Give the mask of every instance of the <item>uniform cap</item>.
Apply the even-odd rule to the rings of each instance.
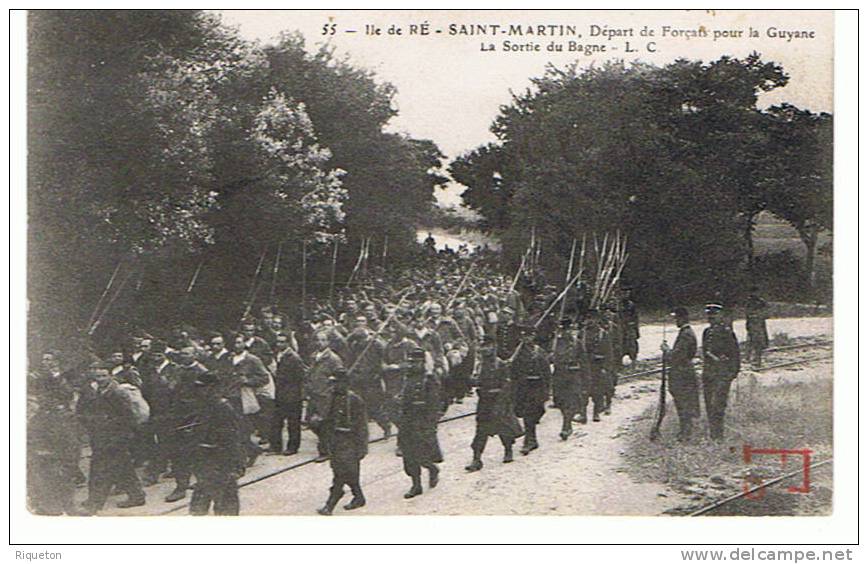
[[[722,311],[723,307],[721,304],[715,303],[709,303],[705,305],[705,312],[708,313],[717,313],[721,311]]]

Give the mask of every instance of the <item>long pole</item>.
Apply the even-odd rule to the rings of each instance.
[[[100,297],[88,322],[89,329],[94,323],[102,303],[112,286],[123,261],[121,259],[116,266],[109,280]]]
[[[280,261],[282,252],[282,248],[283,242],[281,241],[278,246],[277,252],[274,263],[272,277],[270,293],[270,304],[273,305],[275,304],[275,293]]]
[[[259,276],[267,251],[267,246],[265,246],[259,260],[251,286],[251,289],[248,295],[247,303],[243,314],[242,315],[242,320],[248,316],[252,308],[258,284],[257,284]]]
[[[572,274],[574,260],[577,242],[576,238],[573,238],[572,243],[569,262],[566,277],[565,284],[569,284]],[[560,318],[563,318],[566,305],[566,300],[562,300],[560,310]],[[558,339],[558,335],[556,332],[552,345],[552,353],[556,348]]]
[[[329,304],[333,303],[333,298],[335,282],[336,269],[336,265],[338,253],[338,248],[339,242],[337,237],[335,237],[334,242],[334,246],[332,256],[331,270],[330,274],[329,293]]]
[[[307,267],[307,242],[305,238],[302,242],[302,292],[301,301],[302,299],[301,307],[302,317],[305,318],[306,308],[306,289]]]
[[[461,281],[459,285],[454,292],[447,303],[444,308],[444,312],[448,311],[454,302],[467,280],[476,263],[474,261],[468,269]]]
[[[97,319],[91,324],[87,333],[88,335],[92,335],[101,323],[104,317],[123,290],[125,286],[134,273],[134,271],[130,271],[121,282],[117,289],[107,303],[105,307],[99,315]]]
[[[187,294],[191,293],[196,284],[200,272],[204,263],[204,259],[202,259],[196,269],[190,281],[186,290]]]
[[[351,375],[372,344],[379,336],[397,314],[413,287],[412,285],[403,290],[403,295],[395,308],[387,318],[378,328],[373,336],[368,341],[365,347],[348,370],[346,375]]]

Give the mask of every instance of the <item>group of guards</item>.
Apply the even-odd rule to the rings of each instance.
[[[117,506],[133,507],[145,504],[143,486],[171,476],[176,485],[166,502],[185,499],[194,476],[191,514],[239,514],[238,480],[263,451],[284,456],[297,453],[303,426],[317,435],[318,462],[330,461],[334,481],[320,514],[331,514],[349,486],[353,499],[343,507],[350,511],[366,504],[359,480],[360,462],[367,453],[369,419],[377,422],[387,440],[397,426],[399,455],[411,483],[406,499],[422,494],[422,469],[427,471],[429,488],[436,487],[443,455],[437,439],[437,423],[451,403],[460,403],[475,388],[478,399],[469,473],[480,470],[488,437],[498,436],[504,448],[503,463],[512,462],[514,441],[523,436],[523,456],[540,447],[536,429],[551,397],[562,414],[561,439],[569,438],[575,421],[583,424],[609,413],[623,359],[636,360],[640,324],[628,290],[603,310],[588,310],[579,293],[554,330],[543,314],[552,299],[534,300],[528,308],[508,281],[485,269],[461,275],[458,261],[407,272],[402,291],[373,283],[368,289],[350,290],[334,306],[310,304],[312,315],[290,330],[285,316],[266,306],[258,319],[244,318],[239,333],[199,336],[190,328],[177,327],[166,342],[137,332],[130,355],[121,351],[61,373],[57,353],[49,350],[30,379],[28,439],[29,499],[35,513],[94,514],[102,509],[112,490],[128,494]],[[713,323],[703,336],[703,385],[712,436],[720,437],[730,374],[738,372],[738,346],[728,325]],[[675,311],[680,333],[668,355],[671,366],[671,389],[685,438],[699,409],[692,363],[697,343],[683,310]],[[88,498],[80,508],[73,503],[76,483],[81,481],[79,430],[82,426],[90,443]]]

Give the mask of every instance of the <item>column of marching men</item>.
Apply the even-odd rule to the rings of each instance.
[[[334,480],[320,514],[330,515],[349,487],[352,498],[344,510],[365,506],[359,467],[368,450],[368,421],[374,421],[388,440],[397,427],[397,452],[411,483],[405,499],[423,494],[423,469],[430,489],[436,487],[443,455],[437,437],[438,421],[452,404],[464,402],[475,388],[478,397],[475,434],[469,444],[472,455],[467,472],[479,471],[488,437],[497,435],[504,449],[503,463],[512,462],[514,441],[521,439],[520,453],[527,456],[545,442],[536,429],[550,402],[563,415],[559,438],[567,441],[575,425],[592,423],[611,413],[615,387],[624,363],[636,360],[640,323],[628,288],[597,311],[588,309],[579,284],[562,319],[543,318],[557,291],[545,285],[524,296],[494,270],[478,265],[471,275],[464,260],[442,260],[402,272],[389,284],[383,275],[346,291],[332,302],[307,303],[310,314],[293,325],[271,305],[242,320],[239,331],[201,334],[189,326],[176,327],[164,340],[140,330],[102,358],[62,371],[58,351],[45,351],[40,367],[30,374],[28,390],[28,494],[32,510],[45,514],[93,514],[102,510],[112,492],[127,494],[118,507],[134,507],[146,504],[144,487],[169,478],[176,485],[164,501],[173,503],[189,496],[191,514],[239,514],[238,481],[262,454],[292,457],[299,450],[303,428],[316,435],[317,462],[329,462]],[[702,380],[712,437],[720,437],[729,384],[739,370],[737,341],[716,305],[707,308],[712,325],[703,337],[704,368]],[[675,309],[680,331],[672,349],[663,347],[671,362],[671,388],[681,424],[680,438],[687,438],[699,408],[693,361],[697,344],[683,308]],[[81,471],[82,431],[91,449],[87,477]],[[88,497],[81,507],[74,503],[75,487],[86,480]]]

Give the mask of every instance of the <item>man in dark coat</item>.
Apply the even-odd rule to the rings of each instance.
[[[605,410],[607,384],[605,378],[605,363],[606,357],[605,350],[604,333],[601,332],[599,314],[594,310],[587,310],[584,317],[580,344],[580,363],[583,374],[583,379],[587,386],[586,393],[582,394],[580,404],[580,419],[588,420],[586,415],[589,398],[593,403],[593,422],[599,422],[601,413]]]
[[[338,370],[344,368],[342,360],[330,347],[330,337],[327,331],[320,330],[314,335],[317,349],[312,356],[304,383],[304,393],[307,400],[306,419],[310,428],[317,436],[317,443],[318,453],[317,462],[325,462],[328,458],[328,435],[325,431],[323,424],[331,404],[332,388],[329,379]]]
[[[78,427],[71,407],[73,399],[73,388],[67,377],[59,371],[56,351],[47,351],[43,356],[42,369],[29,376],[28,381],[27,462],[27,496],[31,511],[38,515],[77,515],[81,513],[75,506],[74,497],[79,460]]]
[[[554,346],[553,359],[554,370],[552,376],[552,386],[554,402],[562,413],[562,429],[560,433],[560,439],[565,440],[573,433],[572,424],[573,417],[580,411],[581,381],[579,359],[579,346],[577,333],[572,327],[572,320],[568,317],[564,317],[561,321],[561,331]]]
[[[364,401],[356,394],[349,389],[347,371],[339,365],[328,379],[332,389],[329,407],[321,426],[321,431],[327,438],[330,448],[330,465],[334,476],[328,499],[323,507],[317,510],[320,515],[331,515],[334,508],[345,492],[344,486],[349,486],[353,496],[350,502],[344,506],[344,510],[351,510],[365,506],[366,501],[360,483],[360,462],[367,454],[368,437],[367,416]]]
[[[186,347],[173,354],[177,363],[169,377],[169,386],[171,393],[169,412],[169,417],[172,427],[170,442],[169,455],[176,485],[175,489],[165,498],[165,502],[174,502],[186,497],[186,491],[190,486],[191,471],[189,457],[184,439],[185,435],[180,429],[193,410],[195,404],[197,391],[194,383],[199,376],[208,370],[194,358],[195,349],[191,347]]]
[[[404,471],[412,480],[411,489],[403,496],[408,499],[422,494],[421,475],[421,468],[426,468],[429,473],[429,488],[435,488],[439,479],[439,469],[436,463],[443,460],[437,437],[437,429],[440,405],[440,392],[439,385],[434,375],[425,370],[425,350],[417,347],[409,355],[410,364],[400,399],[401,412],[399,426],[398,445],[402,452]]]
[[[496,344],[493,336],[487,338],[480,349],[481,363],[479,379],[476,383],[478,399],[476,414],[476,430],[471,446],[473,453],[473,461],[465,468],[469,473],[483,469],[482,456],[489,436],[498,436],[504,448],[504,463],[513,462],[513,445],[516,438],[522,435],[523,431],[513,409],[512,387],[506,362],[497,357]]]
[[[391,436],[391,426],[385,404],[386,399],[383,380],[383,371],[385,344],[367,325],[368,319],[364,316],[357,316],[356,325],[347,340],[350,351],[350,388],[360,395],[365,403],[368,414],[382,429],[386,440]]]
[[[534,327],[523,324],[520,328],[521,340],[519,349],[511,363],[511,378],[514,390],[514,405],[515,415],[523,420],[525,432],[524,441],[520,452],[525,455],[538,448],[539,444],[536,434],[536,427],[545,412],[545,405],[549,396],[551,374],[548,362],[543,352],[535,343]]]
[[[751,292],[746,301],[746,327],[749,349],[749,360],[756,367],[761,367],[763,351],[768,347],[769,340],[766,323],[767,315],[767,304],[765,300],[757,294],[757,287],[752,287]]]
[[[145,495],[135,471],[129,447],[136,431],[136,421],[127,397],[110,375],[108,365],[96,361],[89,367],[87,381],[81,389],[77,407],[77,413],[89,435],[92,450],[88,486],[88,498],[83,507],[88,513],[95,513],[102,509],[113,486],[117,486],[128,495],[127,499],[118,503],[118,507],[134,507],[144,505]]]
[[[191,469],[197,481],[190,505],[190,515],[207,515],[212,504],[215,515],[238,515],[240,509],[237,480],[245,473],[246,455],[240,440],[240,418],[227,399],[221,397],[218,376],[212,373],[202,372],[194,382],[195,407],[183,430]]]
[[[628,286],[622,286],[623,292],[619,309],[620,325],[621,325],[623,344],[622,349],[624,354],[628,355],[634,364],[638,354],[639,326],[639,322],[638,311],[635,303],[632,299],[632,288]]]
[[[718,304],[707,304],[706,309],[709,325],[703,333],[702,341],[703,359],[702,382],[711,439],[722,440],[724,431],[724,419],[731,383],[737,376],[740,369],[740,352],[737,338],[722,313],[722,307]]]
[[[271,452],[277,454],[292,455],[297,453],[300,445],[301,427],[301,420],[303,409],[303,387],[305,371],[307,367],[300,356],[290,346],[287,335],[283,333],[277,333],[275,343],[276,350],[275,393],[275,408],[272,421],[269,443]],[[288,442],[285,450],[283,450],[283,429],[285,424],[288,429]]]
[[[225,392],[231,395],[227,398],[233,404],[233,396],[241,407],[238,412],[242,417],[242,434],[244,438],[243,443],[248,455],[248,467],[252,466],[261,452],[261,448],[253,442],[251,435],[256,428],[257,417],[260,412],[261,407],[256,393],[258,389],[268,384],[271,378],[270,374],[260,358],[248,350],[244,334],[235,334],[230,337],[230,341],[233,345],[231,360],[231,372]]]
[[[668,365],[668,371],[669,391],[673,398],[679,420],[678,441],[685,441],[689,439],[692,431],[692,420],[700,415],[699,392],[693,361],[697,351],[697,340],[694,332],[689,323],[689,318],[687,309],[683,307],[677,307],[671,312],[680,331],[671,350],[664,341],[662,350]]]

